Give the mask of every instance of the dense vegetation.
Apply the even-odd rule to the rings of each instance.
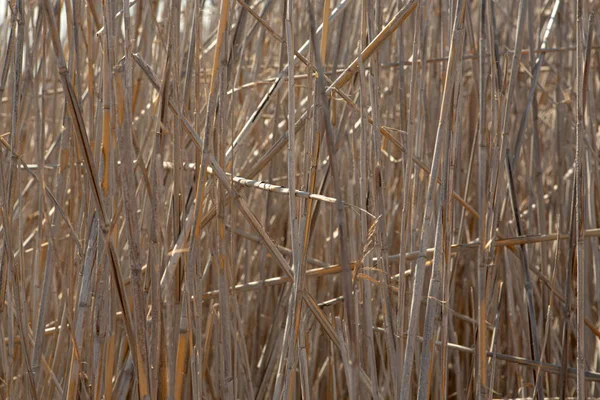
[[[0,27],[0,274],[0,399],[160,399],[322,399],[531,398],[600,396],[600,107],[600,19],[596,0],[477,0],[9,0]]]

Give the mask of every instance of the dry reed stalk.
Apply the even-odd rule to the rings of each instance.
[[[367,205],[369,187],[368,183],[368,163],[367,156],[369,145],[367,130],[368,125],[365,122],[367,111],[367,98],[365,84],[365,68],[363,60],[359,59],[359,76],[361,131],[360,151],[358,155],[358,162],[360,166],[359,185],[360,206],[366,209]],[[369,376],[372,382],[376,380],[377,374],[377,366],[375,358],[374,335],[373,323],[372,298],[372,285],[370,279],[365,279],[361,289],[363,298],[364,325],[369,328],[365,328],[365,337],[361,342],[363,348],[366,347],[366,354],[362,356],[367,360]],[[370,241],[372,233],[365,216],[361,216],[361,236],[359,245],[365,248]],[[361,26],[360,51],[362,52],[367,41],[366,10],[364,1],[361,8]],[[369,277],[373,262],[372,257],[366,257],[363,263]],[[378,398],[376,387],[371,386],[371,398]]]
[[[459,2],[454,24],[446,80],[444,86],[442,105],[437,131],[431,173],[427,187],[427,197],[420,237],[420,253],[415,271],[413,294],[411,302],[411,310],[408,329],[408,334],[401,386],[401,399],[407,399],[409,395],[409,381],[411,377],[415,351],[415,343],[417,326],[425,273],[425,259],[424,252],[429,241],[431,216],[432,216],[434,184],[436,180],[441,158],[440,149],[444,144],[446,136],[447,122],[454,84],[453,79],[457,69],[456,65],[462,57],[462,45],[464,24],[465,2]]]

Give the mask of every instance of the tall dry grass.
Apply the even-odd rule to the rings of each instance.
[[[600,396],[600,107],[600,18],[595,0],[468,1],[464,0],[10,0],[0,27],[0,249],[0,398],[13,399],[249,399],[578,398]]]

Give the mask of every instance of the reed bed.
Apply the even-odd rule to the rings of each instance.
[[[584,398],[600,396],[600,110],[600,17],[596,0],[476,0],[4,0],[0,42],[0,399],[403,399]]]

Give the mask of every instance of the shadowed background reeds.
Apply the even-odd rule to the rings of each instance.
[[[0,178],[0,399],[402,399],[583,398],[600,396],[600,241],[600,17],[596,0],[0,0]]]

